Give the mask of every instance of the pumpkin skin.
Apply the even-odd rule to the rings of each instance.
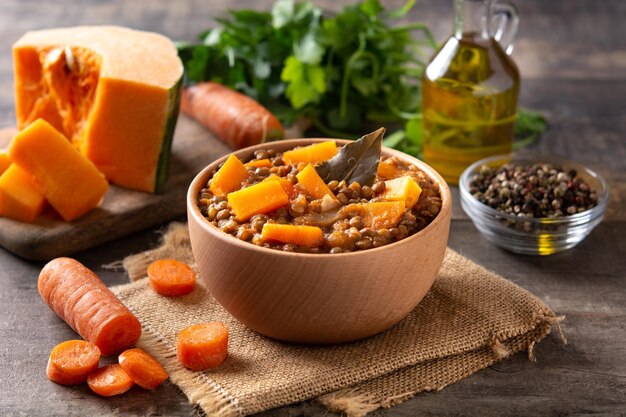
[[[23,129],[38,118],[43,118],[68,138],[114,184],[146,192],[157,192],[162,189],[167,176],[171,143],[179,109],[183,69],[174,44],[167,38],[159,34],[112,26],[84,26],[28,32],[13,45],[15,84],[15,103],[18,128]]]

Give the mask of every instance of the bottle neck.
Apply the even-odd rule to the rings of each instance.
[[[490,24],[491,6],[492,0],[455,0],[455,16],[454,29],[455,37],[459,38],[467,37],[488,39],[490,36]]]

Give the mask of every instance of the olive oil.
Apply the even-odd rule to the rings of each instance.
[[[457,184],[459,177],[465,168],[475,161],[491,155],[506,153],[512,151],[513,133],[520,79],[516,65],[493,37],[486,35],[486,30],[459,31],[446,42],[427,67],[424,73],[422,86],[424,135],[423,152],[424,160],[435,169],[451,184]],[[465,3],[483,3],[470,0]]]

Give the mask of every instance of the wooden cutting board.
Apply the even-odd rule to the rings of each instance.
[[[72,222],[65,222],[52,212],[46,213],[31,224],[0,217],[0,245],[19,256],[32,260],[47,260],[60,256],[66,256],[74,253],[180,217],[186,213],[186,194],[188,186],[196,174],[212,161],[231,151],[228,147],[213,137],[208,131],[186,116],[180,115],[173,142],[169,176],[163,193],[157,195],[130,190],[112,185],[99,208]],[[14,128],[0,130],[0,148],[6,147],[15,133]]]

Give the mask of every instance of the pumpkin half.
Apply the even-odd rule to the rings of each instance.
[[[88,26],[28,32],[13,45],[17,123],[20,130],[39,118],[43,118],[66,136],[113,183],[140,191],[157,192],[162,188],[167,176],[171,144],[179,107],[183,68],[174,45],[169,39],[159,34],[112,26]]]

